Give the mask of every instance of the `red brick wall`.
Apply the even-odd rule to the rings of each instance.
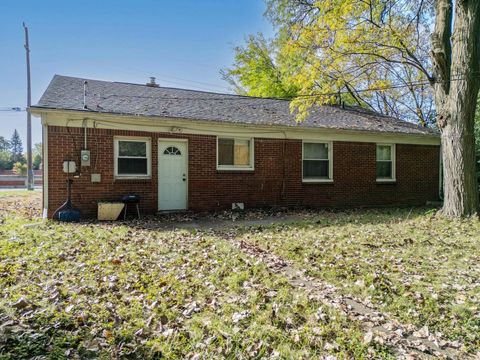
[[[302,183],[302,144],[301,140],[255,139],[255,168],[254,172],[216,171],[216,136],[171,134],[98,129],[88,129],[88,147],[91,151],[91,166],[82,168],[80,177],[74,179],[72,194],[73,203],[84,215],[95,216],[98,201],[117,200],[121,195],[133,192],[143,197],[140,206],[142,213],[152,213],[157,211],[157,138],[187,138],[189,150],[189,176],[188,205],[190,210],[210,210],[230,208],[232,202],[244,202],[246,207],[287,206],[342,207],[405,205],[418,205],[438,198],[439,160],[439,146],[408,145],[396,144],[397,163],[396,168],[397,182],[393,184],[380,184],[376,182],[375,169],[376,148],[374,143],[333,142],[333,169],[334,183],[328,184]],[[64,202],[66,197],[66,175],[62,170],[63,161],[69,159],[79,162],[80,151],[83,146],[83,130],[79,128],[50,127],[48,133],[49,215]],[[114,180],[113,138],[119,135],[151,137],[152,143],[152,178],[148,180]],[[94,172],[102,174],[102,183],[91,183],[89,175]]]

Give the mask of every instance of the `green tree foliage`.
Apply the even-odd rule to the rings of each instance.
[[[13,172],[18,175],[22,176],[26,176],[27,174],[27,166],[25,163],[17,162],[13,165]]]
[[[11,160],[11,155],[10,151],[6,150],[0,150],[0,170],[7,170],[12,169],[13,164]]]
[[[478,211],[478,197],[473,139],[475,110],[480,84],[476,77],[480,72],[480,53],[477,46],[480,40],[480,1],[433,0],[266,0],[268,17],[277,30],[277,39],[284,39],[278,49],[282,58],[301,58],[301,66],[296,66],[291,72],[291,80],[300,87],[291,104],[292,109],[297,112],[297,120],[304,120],[310,108],[316,104],[338,103],[340,99],[345,102],[362,106],[387,115],[416,120],[423,125],[435,122],[441,133],[445,192],[443,213],[453,217],[471,215]],[[232,68],[243,73],[250,70],[252,66],[245,67],[237,61]],[[238,81],[248,89],[252,84],[237,77]]]
[[[0,151],[10,150],[10,145],[9,141],[2,136],[0,136]]]
[[[15,129],[12,135],[10,142],[10,149],[13,163],[19,162],[21,163],[25,163],[25,159],[23,155],[23,145],[20,137],[17,130]]]
[[[245,46],[239,46],[235,48],[235,63],[233,67],[229,69],[225,69],[221,71],[224,79],[232,85],[238,94],[261,97],[267,97],[290,98],[296,95],[301,87],[295,83],[293,76],[299,65],[299,60],[292,56],[284,56],[282,49],[284,42],[281,37],[274,40],[268,40],[261,34],[248,36]]]
[[[40,169],[40,168],[42,161],[42,143],[35,143],[33,149],[33,168],[36,170]]]
[[[43,149],[42,143],[35,143],[33,147],[33,154],[34,156],[36,155],[40,155],[41,157]]]
[[[40,169],[40,168],[42,161],[42,157],[40,155],[36,154],[33,158],[33,169],[36,170]]]
[[[266,15],[278,31],[275,39],[268,42],[260,35],[249,37],[245,46],[235,48],[235,61],[231,69],[224,72],[228,80],[235,85],[237,92],[265,96],[277,96],[279,87],[284,90],[291,83],[295,91],[287,93],[291,95],[306,94],[295,99],[292,106],[298,111],[300,120],[307,115],[308,109],[315,103],[331,104],[342,101],[348,104],[360,106],[385,114],[416,121],[424,125],[434,123],[433,94],[428,82],[431,63],[429,56],[429,34],[432,23],[432,3],[418,0],[401,0],[397,1],[383,0],[267,0]],[[320,96],[309,96],[313,94],[329,94]]]

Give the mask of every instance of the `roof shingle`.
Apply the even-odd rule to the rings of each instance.
[[[387,133],[397,133],[434,136],[438,134],[435,130],[419,126],[415,124],[356,108],[332,106],[317,106],[312,108],[306,120],[298,124],[290,110],[289,100],[266,99],[173,88],[157,87],[117,82],[102,81],[55,75],[39,102],[34,108],[86,111],[142,116],[152,116],[256,125],[268,125],[365,131]],[[88,83],[86,100],[87,110],[83,106],[83,84],[86,79]]]

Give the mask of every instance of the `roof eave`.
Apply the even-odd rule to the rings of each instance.
[[[140,118],[158,120],[166,120],[181,121],[196,122],[205,124],[209,124],[213,123],[221,125],[232,125],[256,128],[275,128],[287,130],[302,130],[335,131],[339,131],[343,133],[356,134],[366,134],[364,133],[381,134],[395,136],[406,136],[422,138],[431,138],[440,139],[440,133],[418,133],[382,131],[355,129],[351,129],[327,127],[321,127],[293,126],[273,124],[259,124],[240,122],[236,123],[217,120],[210,120],[194,118],[186,118],[150,115],[131,114],[127,113],[105,112],[96,111],[88,109],[81,110],[77,109],[71,109],[47,107],[35,105],[27,109],[32,115],[37,116],[47,113],[60,113],[64,112],[81,115],[94,114],[101,116],[115,116],[135,118]]]

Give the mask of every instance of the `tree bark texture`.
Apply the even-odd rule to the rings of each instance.
[[[475,171],[475,149],[474,126],[476,103],[479,90],[480,78],[480,0],[455,0],[455,8],[453,12],[453,0],[436,0],[436,15],[435,28],[432,38],[432,55],[435,74],[434,78],[435,102],[437,113],[437,123],[441,132],[441,136],[444,177],[444,200],[443,213],[448,216],[468,216],[477,213],[479,202],[478,186]]]

